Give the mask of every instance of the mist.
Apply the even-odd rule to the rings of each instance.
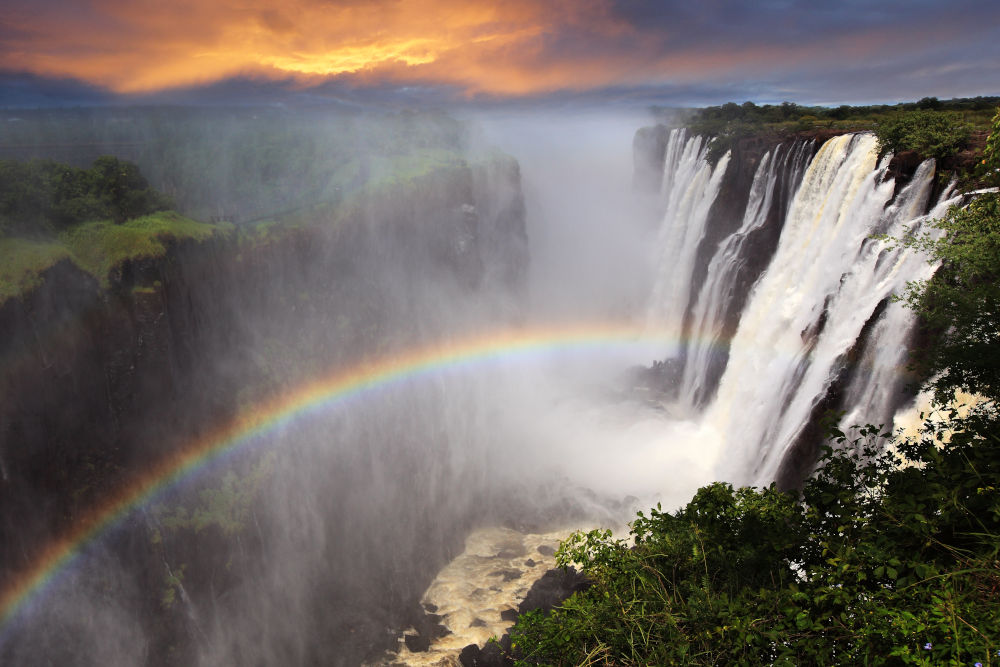
[[[126,447],[129,454],[108,464],[139,470],[229,415],[240,415],[313,379],[428,346],[459,346],[471,336],[603,326],[635,331],[635,335],[574,346],[555,337],[530,354],[511,352],[406,378],[305,412],[159,493],[74,557],[6,629],[0,649],[4,663],[117,664],[357,664],[393,650],[403,630],[422,621],[419,600],[437,572],[462,551],[468,531],[495,525],[540,532],[590,525],[622,525],[640,502],[681,503],[711,472],[683,449],[691,430],[631,391],[630,368],[651,363],[658,350],[639,340],[651,276],[657,202],[632,188],[632,135],[644,119],[638,116],[509,115],[453,121],[440,114],[391,114],[381,118],[346,114],[217,111],[171,118],[160,113],[115,111],[109,114],[66,112],[35,119],[36,144],[51,144],[78,164],[122,145],[181,211],[196,218],[232,221],[245,231],[237,261],[226,238],[186,250],[173,265],[137,264],[129,275],[140,296],[131,307],[143,345],[118,372],[101,366],[99,350],[73,352],[66,365],[92,355],[95,371],[110,379],[118,420],[108,435],[94,436],[86,423],[61,425],[65,432],[93,441],[92,447]],[[16,523],[7,530],[27,554],[36,545]],[[144,311],[161,313],[168,327],[144,324]],[[19,502],[30,507],[38,494],[25,487]],[[71,504],[85,514],[89,495]],[[46,404],[80,399],[56,394]],[[127,330],[117,343],[128,348]]]
[[[475,113],[458,120],[441,113],[270,109],[42,111],[17,126],[33,144],[15,157],[51,157],[85,165],[97,154],[122,150],[185,215],[218,224],[202,240],[178,239],[160,256],[137,256],[96,277],[71,261],[56,263],[35,296],[0,308],[4,361],[0,561],[5,581],[31,584],[0,628],[0,663],[18,665],[425,664],[420,647],[484,640],[483,632],[503,632],[500,575],[517,597],[551,563],[530,550],[580,527],[624,527],[638,508],[682,506],[698,487],[718,479],[757,484],[796,478],[785,462],[803,460],[814,412],[837,396],[896,395],[898,348],[913,324],[907,313],[878,305],[927,266],[921,259],[868,242],[873,229],[893,232],[923,220],[933,169],[926,164],[898,194],[868,135],[838,138],[822,149],[805,139],[711,162],[706,141],[666,125],[637,138],[636,129],[663,119],[640,113]],[[174,480],[151,479],[111,510],[97,509],[177,452],[191,452]],[[638,188],[634,142],[658,141],[664,157]],[[803,260],[793,239],[827,233],[810,247],[838,252]],[[36,553],[66,534],[61,560],[39,567]],[[852,372],[850,357],[882,369],[872,380]],[[813,229],[814,211],[846,216]],[[79,536],[72,529],[96,516],[102,527]],[[440,598],[466,584],[468,597]],[[816,280],[798,279],[822,265]]]

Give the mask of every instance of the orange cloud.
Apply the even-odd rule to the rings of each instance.
[[[357,84],[448,85],[469,94],[520,95],[615,86],[682,83],[769,74],[814,63],[851,61],[861,53],[871,55],[892,41],[886,33],[873,30],[837,36],[812,35],[802,44],[781,44],[758,33],[731,38],[695,39],[690,24],[671,35],[670,15],[665,13],[654,27],[614,12],[613,0],[284,0],[172,0],[92,0],[88,4],[63,0],[7,0],[0,10],[0,61],[7,68],[51,76],[74,77],[126,94],[205,84],[238,75],[297,81],[305,87],[339,76]]]
[[[415,70],[444,58],[456,64],[464,57],[474,60],[521,35],[535,31],[542,14],[534,3],[516,1],[503,3],[426,0],[344,3],[300,0],[279,4],[257,0],[207,2],[203,0],[145,1],[96,0],[91,11],[67,15],[56,7],[6,12],[1,17],[13,36],[3,39],[3,58],[7,66],[46,75],[70,76],[107,86],[118,92],[138,92],[207,82],[242,73],[339,76],[387,66]]]

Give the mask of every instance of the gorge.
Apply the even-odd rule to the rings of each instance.
[[[713,160],[706,139],[678,126],[636,129],[636,122],[584,119],[543,123],[533,135],[516,121],[486,122],[486,136],[511,155],[485,151],[472,139],[430,150],[459,154],[417,169],[358,156],[355,191],[339,190],[335,204],[315,181],[300,190],[321,203],[254,227],[267,202],[233,195],[215,209],[242,224],[216,226],[207,236],[169,241],[162,255],[123,260],[107,276],[91,275],[67,258],[50,265],[30,288],[1,304],[0,500],[1,663],[14,665],[351,664],[388,660],[408,626],[431,635],[420,597],[474,529],[495,525],[535,533],[585,524],[618,525],[652,502],[674,507],[711,480],[793,488],[812,471],[823,412],[841,411],[841,426],[890,422],[907,399],[906,352],[915,316],[889,297],[934,271],[922,255],[872,237],[912,234],[954,202],[950,188],[936,187],[934,161],[921,162],[906,179],[892,176],[870,133],[739,143]],[[387,179],[370,183],[382,163]]]

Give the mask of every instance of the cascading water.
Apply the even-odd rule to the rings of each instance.
[[[725,356],[727,344],[723,330],[732,305],[735,283],[746,260],[744,246],[751,233],[761,228],[767,221],[783,169],[787,169],[786,189],[796,186],[810,154],[811,142],[800,142],[788,147],[781,145],[763,156],[754,176],[742,223],[739,229],[725,240],[713,257],[708,268],[706,281],[702,286],[692,312],[691,334],[687,337],[688,348],[679,396],[679,400],[691,408],[701,405],[714,387],[710,385],[710,365],[718,362],[716,356]]]
[[[705,227],[712,204],[717,194],[730,159],[730,153],[725,154],[714,168],[707,161],[708,146],[701,136],[688,136],[686,129],[674,129],[669,136],[666,153],[666,160],[677,159],[672,168],[665,171],[663,190],[666,204],[657,238],[658,266],[669,267],[669,271],[661,271],[655,283],[647,314],[647,323],[667,332],[669,338],[679,342],[675,354],[679,354],[685,312],[687,311],[691,277],[697,257],[697,251],[705,232]]]
[[[913,326],[912,315],[896,303],[885,308],[889,295],[903,291],[906,281],[927,277],[932,269],[919,254],[871,239],[872,234],[899,236],[923,221],[934,173],[934,161],[923,162],[904,189],[893,198],[895,182],[885,178],[889,158],[878,160],[875,137],[865,134],[831,138],[812,159],[790,206],[774,256],[750,294],[729,347],[728,360],[714,399],[705,407],[699,422],[717,433],[721,477],[740,483],[767,483],[777,478],[784,459],[847,364],[847,355],[856,350],[866,324],[872,324],[861,362],[873,371],[858,373],[848,385],[845,421],[889,420],[898,401],[906,337]],[[744,259],[740,251],[745,235],[763,223],[762,214],[773,194],[776,163],[801,157],[802,153],[780,156],[777,152],[766,155],[758,166],[740,229],[724,241],[711,259],[707,280],[692,310],[691,340],[678,399],[691,408],[706,396],[705,371],[714,347],[726,344],[719,332],[733,273]],[[686,263],[674,260],[662,264],[661,282]],[[928,217],[939,216],[948,203],[944,201]],[[702,196],[713,197],[716,190],[703,186]],[[657,288],[652,299],[660,299],[666,290]],[[681,275],[677,284],[688,286],[689,279]],[[700,217],[693,223],[698,230],[705,224]],[[676,171],[691,169],[679,162]],[[662,304],[657,312],[669,312]]]

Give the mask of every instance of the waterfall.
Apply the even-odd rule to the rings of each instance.
[[[724,240],[710,262],[705,282],[702,286],[692,312],[691,334],[687,337],[688,349],[679,397],[689,408],[700,405],[712,389],[711,366],[720,362],[724,365],[728,349],[724,327],[734,301],[736,282],[747,262],[744,247],[751,234],[765,225],[772,209],[783,170],[787,175],[784,185],[787,189],[796,186],[809,156],[811,143],[801,142],[790,146],[780,145],[763,156],[755,172],[741,226],[736,232]],[[785,211],[780,211],[779,216],[784,217]]]
[[[904,188],[886,176],[890,158],[878,159],[876,139],[872,134],[845,135],[829,139],[810,160],[811,146],[801,142],[778,146],[760,156],[746,197],[741,223],[714,248],[697,248],[711,222],[709,211],[718,193],[725,159],[712,171],[706,160],[704,142],[677,129],[670,135],[663,181],[666,210],[660,231],[658,274],[647,312],[649,322],[676,334],[677,348],[663,351],[668,358],[681,359],[665,383],[676,382],[674,414],[691,414],[703,430],[704,444],[718,448],[717,476],[739,483],[768,483],[780,477],[789,457],[819,413],[832,403],[845,412],[842,428],[864,423],[887,424],[904,401],[906,350],[916,320],[912,312],[889,298],[904,291],[907,281],[927,279],[935,270],[920,253],[872,238],[882,234],[896,238],[921,231],[926,222],[942,216],[952,202],[947,191],[927,214],[935,170],[934,160],[922,162]],[[776,248],[759,277],[742,275],[747,262],[766,260],[748,239],[773,223],[781,226]],[[708,264],[705,281],[692,292],[692,272],[700,255]],[[737,296],[739,281],[755,280],[743,304]],[[788,201],[787,211],[775,208],[778,201]]]
[[[845,358],[880,303],[911,278],[903,267],[922,261],[907,250],[891,249],[869,237],[874,233],[898,234],[925,209],[934,173],[933,162],[925,162],[889,208],[895,182],[883,179],[889,159],[877,162],[876,140],[871,134],[839,136],[828,141],[814,158],[792,203],[775,256],[751,295],[732,342],[730,358],[716,397],[705,418],[719,430],[725,443],[723,476],[743,482],[768,482],[777,476],[782,460],[840,372]]]
[[[858,365],[859,372],[855,373],[847,390],[845,404],[850,407],[841,421],[841,429],[847,431],[853,426],[869,423],[890,425],[901,400],[900,391],[903,387],[899,371],[906,366],[909,339],[916,323],[916,313],[898,302],[888,302],[885,310],[874,325]],[[876,267],[884,276],[896,271],[895,291],[900,292],[904,281],[929,280],[938,267],[916,253],[883,251],[880,256],[881,265]],[[928,232],[937,237],[941,232],[936,229],[926,230],[926,222],[943,217],[951,206],[960,203],[962,196],[951,196],[953,188],[948,188],[928,214],[917,217],[896,230],[895,234],[906,233],[917,234]],[[900,213],[899,220],[911,213],[919,214],[919,210],[911,209]],[[921,169],[930,169],[928,161]]]
[[[730,153],[725,153],[713,170],[707,159],[708,146],[701,136],[688,136],[686,129],[674,129],[668,139],[662,193],[666,203],[658,232],[656,265],[658,278],[654,284],[647,313],[647,324],[652,328],[658,329],[678,344],[672,355],[680,354],[684,316],[688,307],[691,275],[695,265],[699,244],[704,236],[710,209],[715,199],[730,159]]]

